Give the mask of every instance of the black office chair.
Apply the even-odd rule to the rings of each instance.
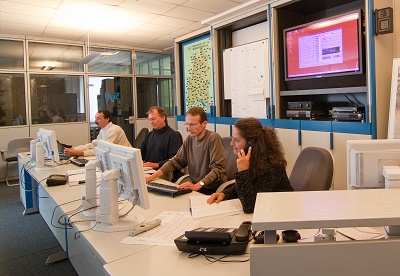
[[[7,150],[1,150],[1,153],[2,159],[6,164],[5,178],[7,186],[15,186],[20,184],[18,183],[14,184],[10,184],[8,180],[8,176],[9,166],[11,164],[17,164],[18,162],[18,153],[23,152],[29,152],[30,150],[30,141],[34,138],[27,137],[25,138],[17,138],[9,141],[7,148]]]
[[[140,146],[142,142],[145,138],[148,133],[149,133],[149,129],[147,128],[142,128],[136,137],[132,145],[135,148],[140,148]]]
[[[329,151],[323,148],[315,147],[307,147],[301,151],[300,155],[297,158],[289,179],[291,185],[295,191],[306,191],[329,190],[332,184],[334,169],[334,163],[332,155]]]

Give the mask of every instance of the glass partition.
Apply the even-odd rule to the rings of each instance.
[[[171,56],[166,54],[140,52],[136,52],[136,74],[145,75],[156,75],[171,76]]]
[[[90,52],[94,59],[88,63],[88,71],[94,73],[107,73],[128,74],[132,74],[132,56],[131,51],[125,51],[116,49],[98,48],[90,48]]]
[[[83,47],[81,46],[66,45],[60,44],[50,44],[46,43],[28,42],[29,64],[29,69],[32,70],[50,71],[54,72],[58,71],[68,71],[83,72],[83,65],[77,62],[79,60],[83,57]]]
[[[26,125],[26,105],[24,79],[24,74],[0,74],[0,126]]]
[[[23,43],[22,41],[2,40],[0,38],[0,69],[10,69],[14,70],[19,69],[24,69],[24,60]]]
[[[137,77],[136,79],[137,101],[139,103],[137,107],[138,111],[138,118],[147,118],[146,113],[150,107],[155,105],[160,106],[164,108],[168,116],[174,115],[172,89],[172,79],[153,78]]]
[[[50,75],[45,75],[31,74],[30,77],[31,113],[33,124],[56,123],[68,122],[85,121],[86,117],[85,113],[84,90],[84,83],[83,76]]]

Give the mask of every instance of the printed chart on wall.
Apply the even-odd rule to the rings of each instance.
[[[182,54],[183,82],[184,82],[183,86],[185,98],[185,111],[193,106],[201,106],[208,114],[210,111],[210,107],[214,105],[213,77],[212,62],[212,55],[210,34],[208,34],[182,43]]]
[[[263,40],[239,46],[233,48],[225,49],[223,53],[224,83],[224,91],[225,99],[231,99],[232,109],[232,117],[242,118],[246,117],[267,118],[267,113],[266,98],[270,98],[269,87],[269,73],[267,49],[267,40]]]

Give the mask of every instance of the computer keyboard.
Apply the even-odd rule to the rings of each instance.
[[[81,158],[72,158],[68,159],[71,160],[69,161],[75,165],[80,167],[85,166],[85,165],[89,160]]]
[[[168,194],[172,196],[173,197],[175,197],[184,194],[189,193],[193,190],[187,189],[178,189],[177,186],[173,185],[163,184],[165,183],[160,183],[152,181],[152,182],[147,183],[147,186],[148,190],[152,190]]]

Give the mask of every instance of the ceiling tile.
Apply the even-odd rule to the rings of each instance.
[[[0,22],[16,23],[34,25],[46,26],[50,20],[49,18],[39,17],[28,15],[21,16],[17,16],[14,14],[0,12]]]
[[[120,5],[121,7],[139,11],[151,13],[159,15],[161,15],[177,7],[177,5],[163,2],[155,0],[127,0]]]
[[[164,16],[160,16],[151,21],[151,23],[159,25],[162,25],[172,27],[183,28],[187,26],[191,25],[196,21],[192,20],[187,20],[170,17]]]
[[[211,0],[187,0],[183,5],[183,6],[193,8],[200,10],[212,12],[216,13],[220,13],[229,9],[232,8],[238,4],[228,0],[217,0],[219,1]]]
[[[116,43],[130,47],[148,47],[161,50],[173,46],[173,39],[206,27],[199,22],[247,1],[249,0],[0,0],[0,34],[42,38],[49,41],[53,39],[57,41],[86,41],[88,32],[92,38],[90,41],[100,43]]]
[[[145,24],[137,28],[137,30],[147,32],[152,32],[162,34],[167,34],[172,32],[176,30],[177,28],[165,26],[152,24]]]
[[[54,8],[40,7],[40,6],[24,4],[22,3],[15,3],[6,1],[2,1],[1,4],[1,10],[2,12],[7,11],[7,13],[18,15],[27,15],[31,16],[34,15],[37,17],[42,17],[51,18],[54,13],[57,10]]]
[[[217,13],[214,13],[203,11],[198,10],[191,8],[180,6],[166,13],[165,15],[177,18],[189,20],[201,21],[207,18],[214,16]]]

